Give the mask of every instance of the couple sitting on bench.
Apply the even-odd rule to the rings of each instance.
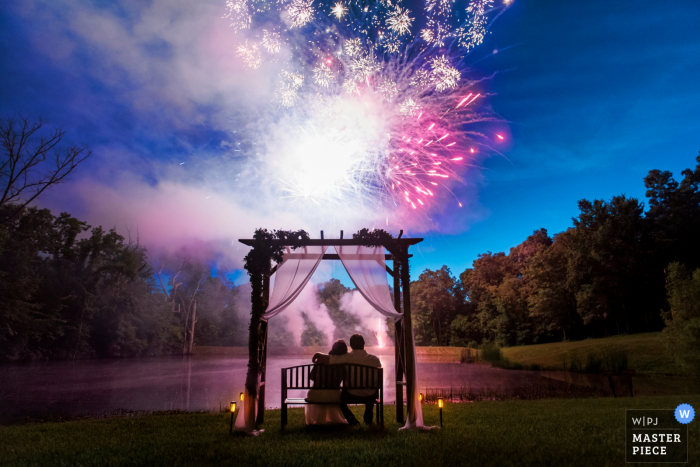
[[[364,421],[367,426],[373,423],[373,409],[377,395],[377,391],[372,389],[350,389],[341,391],[342,373],[336,371],[333,377],[333,381],[326,381],[322,389],[310,389],[306,396],[305,416],[307,425],[348,424],[355,427],[360,424],[346,404],[365,404]],[[310,379],[314,380],[318,364],[334,365],[339,364],[350,364],[381,368],[381,363],[378,357],[368,354],[364,349],[364,338],[358,334],[354,334],[350,339],[350,346],[352,351],[348,353],[347,344],[342,340],[335,341],[329,354],[316,353],[311,361],[316,364],[310,375]],[[326,389],[333,386],[339,389]],[[327,405],[334,402],[338,404]]]

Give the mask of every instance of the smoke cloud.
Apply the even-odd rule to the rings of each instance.
[[[145,3],[129,3],[127,10],[73,0],[30,0],[8,4],[8,14],[28,39],[33,62],[52,67],[37,109],[25,108],[21,111],[42,115],[50,125],[65,126],[71,141],[87,143],[94,153],[74,174],[69,182],[46,194],[39,202],[56,213],[66,211],[92,225],[101,225],[138,238],[154,256],[185,254],[191,258],[216,263],[217,269],[240,269],[247,249],[236,240],[251,237],[256,228],[283,229],[304,229],[316,236],[320,232],[355,231],[363,227],[420,233],[440,226],[424,214],[381,213],[374,206],[336,205],[330,210],[313,201],[287,197],[279,179],[284,163],[287,139],[279,137],[280,122],[258,119],[269,105],[282,63],[268,63],[255,70],[246,69],[235,53],[237,46],[260,31],[234,31],[224,19],[225,1],[156,0]],[[321,152],[314,166],[334,167],[334,154]],[[294,132],[299,139],[315,128],[284,128],[284,134]]]
[[[355,290],[345,294],[341,297],[340,306],[343,310],[356,317],[362,324],[365,329],[369,329],[375,336],[380,347],[386,346],[389,339],[387,333],[386,319],[374,309],[364,298],[359,291]],[[360,327],[357,331],[363,331]],[[369,339],[365,336],[366,341]]]

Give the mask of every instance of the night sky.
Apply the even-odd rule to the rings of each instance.
[[[487,40],[469,57],[474,73],[485,76],[498,72],[484,88],[494,94],[486,103],[508,122],[511,135],[501,154],[482,159],[466,176],[468,185],[459,191],[469,199],[459,216],[444,212],[436,217],[439,229],[423,232],[415,228],[408,234],[427,238],[413,259],[413,273],[447,264],[455,275],[468,268],[479,253],[505,251],[523,241],[534,230],[545,227],[551,235],[570,227],[579,199],[609,198],[619,194],[644,199],[643,177],[652,169],[671,170],[679,179],[681,169],[694,166],[700,146],[700,1],[620,1],[556,2],[536,0],[517,0],[495,23]],[[5,2],[0,7],[0,114],[20,112],[66,128],[69,140],[88,143],[96,155],[77,171],[70,182],[42,198],[39,204],[108,227],[138,229],[146,243],[176,245],[184,238],[206,249],[238,248],[226,243],[256,226],[274,228],[275,213],[241,214],[221,199],[219,208],[200,209],[207,191],[192,184],[192,177],[202,177],[211,160],[230,158],[236,139],[227,123],[227,113],[262,94],[267,82],[251,87],[232,53],[236,39],[222,18],[224,1],[86,2],[60,0]],[[160,215],[160,230],[145,224]]]

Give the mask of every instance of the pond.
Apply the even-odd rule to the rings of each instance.
[[[3,365],[0,369],[0,424],[19,423],[27,419],[40,419],[46,416],[77,417],[113,412],[121,409],[154,411],[173,410],[200,411],[218,411],[221,406],[225,409],[229,401],[234,400],[243,389],[248,360],[240,356],[194,356],[190,357],[162,357],[135,359],[92,360]],[[469,388],[473,391],[488,390],[516,390],[532,386],[545,379],[536,372],[504,370],[482,365],[462,364],[444,359],[419,356],[417,367],[420,390],[443,388]],[[268,357],[266,406],[272,408],[280,407],[280,368],[310,363],[309,356],[275,356]],[[394,363],[394,355],[379,355],[384,369],[385,404],[393,404],[396,398]]]

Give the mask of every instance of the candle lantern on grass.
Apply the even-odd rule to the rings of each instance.
[[[440,415],[440,425],[442,428],[443,424],[443,411],[444,401],[442,397],[439,397],[438,400],[438,404]]]
[[[423,398],[423,393],[419,393],[419,401],[422,402],[424,397]]]

